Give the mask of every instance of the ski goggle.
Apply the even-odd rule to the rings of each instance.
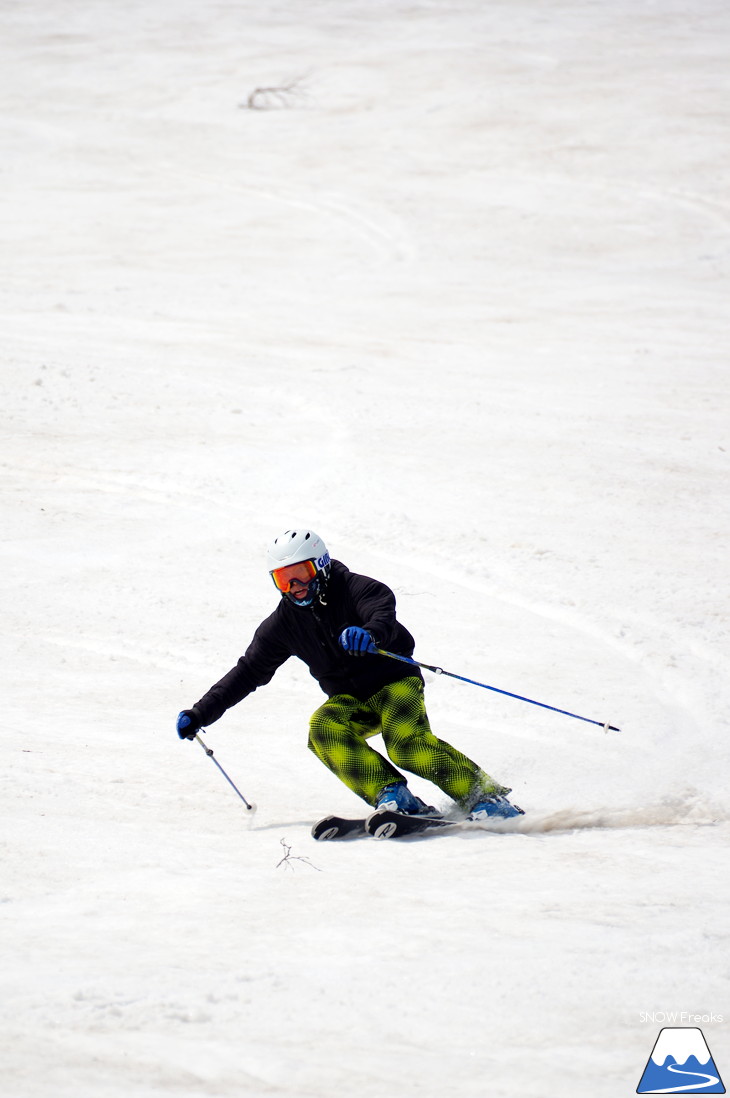
[[[308,584],[316,577],[317,571],[313,560],[307,560],[272,570],[271,575],[275,586],[283,593],[289,592],[293,583]]]

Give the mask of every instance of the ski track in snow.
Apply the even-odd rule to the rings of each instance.
[[[502,834],[532,834],[589,829],[614,829],[683,826],[708,826],[730,820],[730,813],[722,807],[709,804],[706,799],[695,796],[682,797],[678,796],[634,807],[609,807],[584,810],[567,809],[548,813],[531,813],[527,816],[514,821],[495,822],[480,825],[479,829]]]

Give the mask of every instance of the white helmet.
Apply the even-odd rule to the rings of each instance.
[[[268,548],[267,553],[268,569],[277,588],[282,591],[273,575],[275,571],[298,563],[311,561],[314,566],[314,575],[309,583],[306,597],[297,599],[287,589],[281,593],[297,606],[310,606],[318,594],[322,595],[324,584],[330,572],[330,556],[322,539],[313,531],[301,528],[297,530],[289,530],[275,538]]]

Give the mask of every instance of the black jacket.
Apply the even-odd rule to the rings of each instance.
[[[292,655],[301,658],[328,697],[342,692],[364,701],[387,684],[409,676],[422,677],[417,667],[379,655],[351,656],[338,643],[339,634],[348,626],[362,626],[370,632],[378,646],[402,655],[412,656],[414,648],[414,638],[396,619],[395,595],[385,584],[365,576],[352,573],[339,561],[333,561],[324,594],[326,602],[317,601],[310,607],[295,606],[286,598],[282,598],[277,608],[257,629],[249,647],[233,668],[196,703],[203,726],[211,724],[258,687],[268,683],[278,668]]]

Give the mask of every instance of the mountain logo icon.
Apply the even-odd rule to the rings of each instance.
[[[666,1027],[660,1031],[636,1092],[638,1094],[726,1094],[725,1089],[702,1031],[693,1027],[672,1028]]]

